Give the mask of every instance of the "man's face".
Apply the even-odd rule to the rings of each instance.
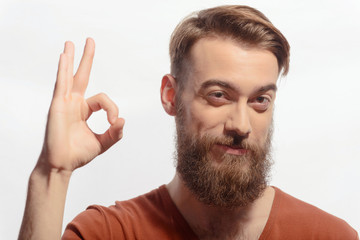
[[[202,201],[207,204],[225,207],[245,206],[260,196],[266,185],[266,180],[270,166],[269,153],[274,102],[276,93],[276,83],[278,76],[278,66],[276,57],[269,51],[257,49],[245,49],[231,39],[205,38],[200,40],[192,47],[189,68],[189,76],[185,84],[182,94],[178,100],[176,120],[177,126],[177,148],[178,154],[177,169],[186,186]]]

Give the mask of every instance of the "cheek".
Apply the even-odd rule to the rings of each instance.
[[[268,112],[270,113],[264,113],[260,114],[256,113],[252,117],[252,130],[253,138],[257,141],[261,143],[265,143],[265,142],[272,127],[272,112]]]
[[[213,108],[194,102],[187,110],[186,113],[187,125],[189,126],[189,130],[194,133],[198,133],[202,135],[205,133],[212,135],[217,135],[223,131],[224,123],[224,114],[221,114],[220,112]]]

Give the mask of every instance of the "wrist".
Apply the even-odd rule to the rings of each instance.
[[[72,171],[59,169],[51,167],[46,163],[47,162],[40,159],[37,163],[30,176],[30,184],[36,182],[44,182],[44,181],[49,184],[55,181],[58,184],[65,185],[67,186],[70,180],[72,173]]]
[[[73,171],[63,168],[52,166],[54,165],[50,163],[51,161],[43,150],[40,155],[36,165],[33,171],[34,174],[46,176],[55,175],[60,177],[66,179],[71,177]]]

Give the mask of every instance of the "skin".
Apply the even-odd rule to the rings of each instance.
[[[77,72],[73,76],[74,50],[74,44],[66,41],[64,51],[60,57],[57,78],[54,93],[49,112],[44,143],[39,159],[29,179],[28,195],[22,225],[20,230],[19,239],[60,239],[66,194],[70,178],[73,171],[89,162],[98,155],[102,153],[122,138],[124,120],[118,117],[118,108],[104,93],[85,99],[84,95],[88,82],[94,55],[95,47],[94,41],[89,38],[86,43],[83,55]],[[103,134],[96,134],[87,126],[86,121],[92,113],[103,108],[107,113],[107,117],[111,127]]]
[[[218,136],[235,133],[245,138],[251,143],[264,144],[271,125],[276,94],[276,83],[279,75],[276,57],[270,51],[253,48],[245,49],[232,40],[220,38],[204,38],[195,43],[191,50],[190,57],[191,65],[189,78],[185,85],[181,98],[185,106],[185,113],[186,129],[191,133],[196,133],[202,136],[206,134],[213,136]],[[262,196],[249,206],[232,211],[206,206],[200,202],[186,188],[180,177],[176,174],[175,178],[167,186],[171,197],[196,234],[202,239],[240,239],[244,237],[248,239],[256,239],[260,236],[269,215],[274,197],[274,191],[271,187],[267,187]],[[162,87],[162,102],[165,110],[168,114],[176,116],[175,102],[176,84],[174,77],[166,74],[163,78]],[[215,157],[224,153],[239,155],[244,154],[246,150],[232,147],[215,145],[211,152],[215,156],[214,165],[221,165],[221,159]]]

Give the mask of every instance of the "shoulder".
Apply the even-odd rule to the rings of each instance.
[[[96,205],[89,206],[85,211],[81,213],[71,222],[67,226],[62,239],[155,239],[195,239],[194,235],[172,201],[164,185],[150,192],[132,199],[124,201],[116,201],[114,205],[107,207]]]
[[[144,211],[148,211],[155,212],[164,211],[168,204],[167,191],[165,185],[160,186],[160,187],[145,194],[129,200],[123,201],[116,201],[114,205],[109,207],[109,210],[115,214],[128,215],[136,216],[143,215]]]
[[[130,236],[126,236],[130,232],[136,232],[136,229],[140,229],[142,223],[147,221],[147,218],[156,216],[155,212],[159,212],[158,202],[161,202],[161,194],[163,186],[150,192],[132,199],[124,201],[116,201],[115,204],[108,207],[97,205],[92,205],[75,217],[67,226],[62,239],[129,239]],[[152,214],[148,212],[152,210]]]
[[[90,206],[84,211],[79,214],[67,225],[63,235],[61,239],[100,239],[102,238],[107,239],[111,239],[109,229],[109,223],[114,222],[111,220],[114,216],[109,212],[109,208],[97,205]]]
[[[279,230],[283,232],[299,236],[304,236],[304,234],[312,238],[319,239],[358,239],[356,231],[352,228],[343,220],[320,209],[310,204],[300,200],[284,192],[277,188],[275,188],[276,193],[272,211],[273,216],[271,216],[274,220],[273,224],[274,231]]]

